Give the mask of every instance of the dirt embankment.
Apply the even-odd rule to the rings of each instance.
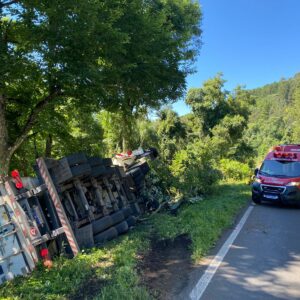
[[[186,235],[182,235],[172,240],[168,240],[158,241],[153,238],[151,245],[151,251],[146,255],[142,257],[139,266],[139,271],[141,279],[141,283],[147,287],[154,298],[159,299],[168,300],[174,299],[174,295],[180,292],[187,283],[188,279],[188,275],[193,269],[193,265],[191,259],[191,241]]]

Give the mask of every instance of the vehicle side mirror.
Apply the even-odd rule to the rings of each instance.
[[[259,169],[257,167],[254,171],[255,176],[257,176],[257,175],[259,171]]]

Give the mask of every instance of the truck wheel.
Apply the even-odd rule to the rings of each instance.
[[[130,205],[133,212],[133,215],[136,216],[137,216],[141,214],[141,211],[139,205],[135,202],[136,203],[131,203]]]
[[[129,207],[125,208],[123,208],[122,211],[125,219],[126,219],[133,214],[132,209]]]
[[[256,204],[261,204],[261,200],[260,197],[259,197],[252,193],[252,201]]]
[[[124,215],[122,211],[120,210],[116,212],[110,215],[110,216],[112,220],[112,225],[118,224],[119,223],[123,221],[124,219]]]
[[[144,175],[146,175],[150,170],[149,164],[146,162],[145,162],[139,166]]]
[[[83,153],[77,153],[67,156],[66,157],[67,160],[70,167],[81,164],[86,163],[87,163],[87,158],[85,154]]]
[[[133,216],[129,216],[126,220],[127,223],[129,228],[134,226],[136,223],[136,218]]]
[[[117,237],[118,235],[118,233],[115,227],[111,227],[105,231],[94,236],[94,241],[96,244],[103,243],[107,241],[111,240]]]
[[[110,158],[104,158],[103,157],[102,162],[103,165],[108,167],[112,165],[112,159]]]
[[[88,163],[89,163],[91,167],[99,166],[103,165],[103,161],[102,158],[98,157],[89,157],[88,159]]]
[[[128,231],[129,228],[127,222],[125,221],[122,222],[114,226],[116,229],[119,235],[124,233]]]
[[[144,175],[140,168],[138,167],[135,168],[127,172],[127,174],[129,174],[133,179],[137,178],[144,177]]]
[[[79,177],[83,176],[88,175],[91,173],[91,169],[89,165],[89,164],[84,163],[86,164],[77,165],[72,167],[71,168],[71,172],[74,178],[75,177]]]
[[[97,220],[92,223],[93,231],[93,233],[94,235],[104,231],[105,230],[113,225],[113,222],[110,216],[106,216],[102,218]]]
[[[104,166],[100,166],[100,165],[98,166],[93,166],[91,170],[91,176],[93,177],[97,177],[104,174],[105,172],[106,171]]]

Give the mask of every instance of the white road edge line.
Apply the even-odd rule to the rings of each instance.
[[[223,260],[233,243],[243,227],[250,214],[254,207],[251,204],[245,213],[230,235],[221,248],[209,265],[206,270],[193,289],[189,295],[191,300],[199,300],[202,296],[217,270],[221,264]]]

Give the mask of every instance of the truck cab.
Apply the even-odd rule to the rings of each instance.
[[[274,202],[280,202],[284,204],[300,204],[300,144],[290,144],[288,145],[281,145],[273,147],[264,160],[260,168],[255,170],[255,177],[252,186],[252,199],[254,203],[259,204],[263,201]]]

